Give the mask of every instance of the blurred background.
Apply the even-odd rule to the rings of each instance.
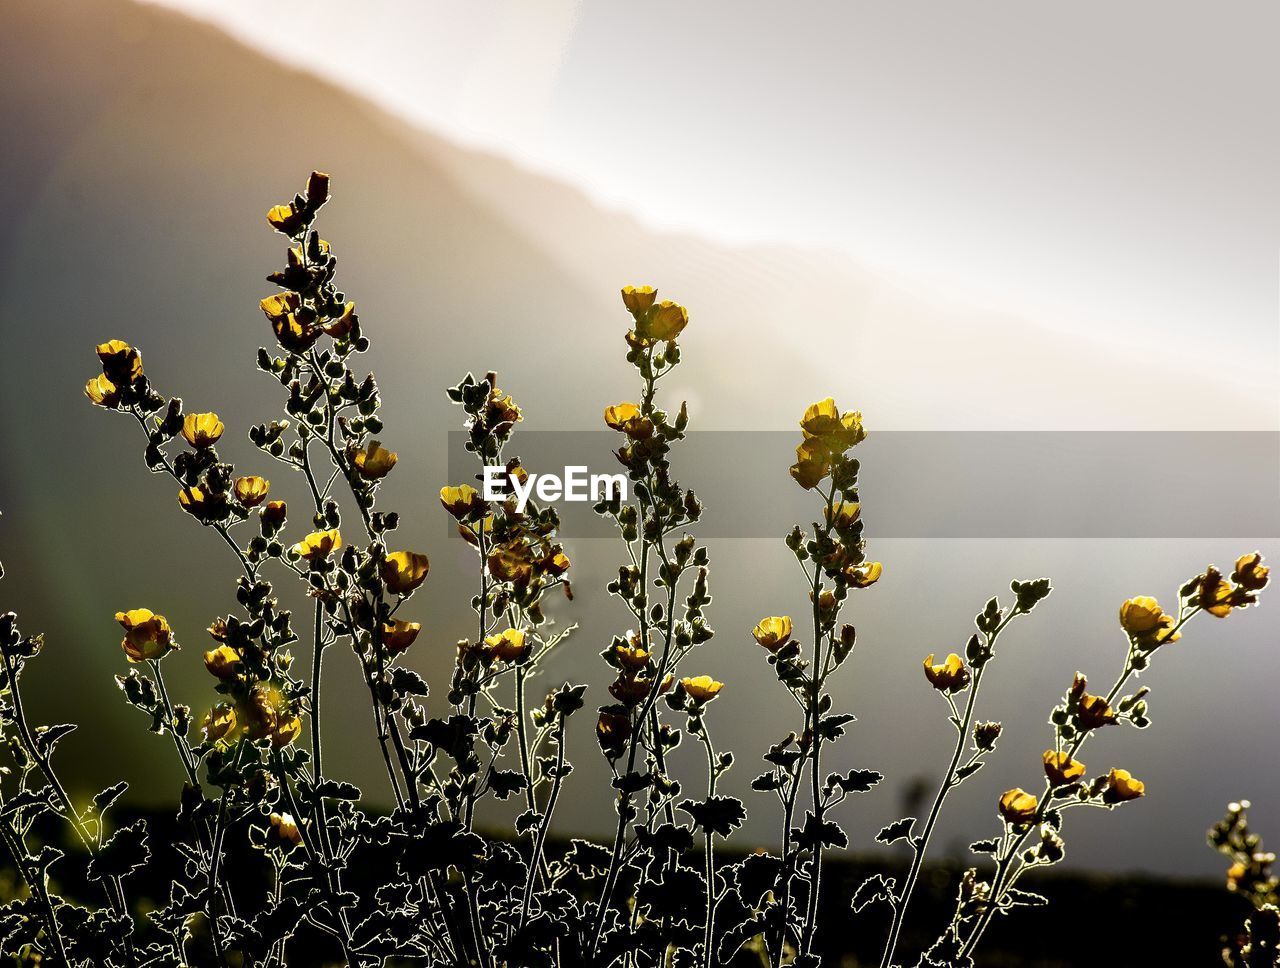
[[[1056,593],[1010,633],[984,692],[984,716],[1006,722],[1000,753],[950,801],[938,842],[943,855],[995,830],[998,792],[1038,782],[1048,712],[1078,669],[1109,682],[1124,658],[1115,611],[1126,597],[1150,593],[1171,604],[1182,579],[1253,549],[1280,556],[1277,367],[1277,64],[1272,47],[1280,11],[1259,1],[1214,8],[1160,4],[972,5],[698,3],[442,2],[10,0],[0,6],[0,407],[1,605],[47,636],[47,656],[28,673],[34,717],[82,724],[59,748],[84,796],[124,776],[138,805],[170,801],[181,780],[169,750],[121,700],[110,677],[124,669],[114,611],[144,605],[168,615],[185,649],[165,665],[177,697],[203,710],[214,698],[199,658],[209,620],[233,607],[234,560],[178,509],[170,481],[146,474],[137,429],[83,399],[96,341],[121,337],[139,346],[156,387],[226,420],[225,456],[272,479],[272,495],[302,501],[305,487],[253,450],[244,432],[279,412],[280,388],[252,366],[270,333],[256,305],[284,249],[262,217],[317,168],[333,173],[334,198],[320,222],[339,259],[339,283],[358,303],[386,404],[386,443],[402,456],[380,503],[403,514],[402,544],[430,553],[434,570],[408,615],[425,625],[409,661],[443,691],[455,641],[468,633],[473,556],[449,531],[435,494],[449,476],[448,433],[458,421],[442,390],[468,371],[497,370],[534,431],[597,430],[604,405],[634,396],[617,288],[647,282],[691,308],[682,368],[663,387],[699,429],[790,431],[807,403],[827,395],[865,415],[864,514],[885,578],[854,602],[860,649],[837,691],[860,720],[830,765],[881,769],[891,781],[840,808],[859,850],[943,768],[951,730],[919,667],[924,654],[962,650],[974,612],[1012,578],[1052,577]],[[1229,799],[1252,798],[1254,825],[1280,839],[1280,779],[1273,766],[1280,607],[1271,602],[1223,621],[1203,618],[1151,670],[1153,730],[1110,732],[1091,746],[1090,772],[1123,765],[1147,781],[1148,798],[1115,813],[1070,817],[1067,864],[1079,869],[1215,879],[1223,866],[1202,839]],[[999,521],[1004,495],[922,508],[919,527],[877,531],[877,499],[889,516],[915,465],[870,456],[877,432],[1016,432],[1006,466],[1064,458],[1049,432],[1068,431],[1106,494],[1110,469],[1087,445],[1121,431],[1161,445],[1115,473],[1114,487],[1136,505],[1168,506],[1167,523],[1134,531],[1095,526],[1095,501],[1053,487],[1019,495],[1019,519],[1052,523],[1025,530],[953,526],[957,515]],[[804,589],[779,536],[712,540],[715,639],[691,662],[729,682],[715,709],[740,756],[728,787],[756,802],[739,846],[773,841],[772,801],[746,791],[759,754],[797,725],[748,632],[762,614],[804,611]],[[581,627],[548,669],[548,682],[589,681],[598,700],[609,677],[597,654],[629,618],[602,590],[622,551],[617,542],[582,536],[569,542],[578,599],[556,615]],[[326,678],[330,769],[385,795],[355,662],[343,656]],[[565,829],[600,836],[612,829],[605,772],[583,721]],[[783,447],[778,459],[742,469],[763,501],[794,499]],[[1204,443],[1230,430],[1240,463],[1214,464]]]

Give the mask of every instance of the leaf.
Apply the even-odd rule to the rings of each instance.
[[[817,729],[818,735],[831,742],[845,733],[844,727],[855,722],[857,718],[851,714],[834,714],[820,718]]]
[[[426,681],[414,670],[401,666],[396,666],[391,672],[391,684],[394,690],[402,695],[425,697],[429,695],[429,687]]]
[[[856,913],[860,913],[866,907],[877,902],[892,902],[895,883],[894,879],[875,874],[868,877],[859,885],[853,897],[851,906]]]
[[[92,881],[113,877],[124,877],[148,862],[150,855],[146,840],[147,830],[146,820],[140,820],[128,826],[117,830],[90,861],[86,869],[86,874]]]
[[[679,804],[679,809],[689,814],[700,828],[727,838],[732,831],[742,824],[746,816],[745,809],[741,801],[731,797],[714,796],[702,802],[686,800]]]
[[[349,783],[330,779],[323,781],[316,786],[314,792],[317,796],[329,799],[347,801],[358,802],[362,795],[359,788]]]
[[[848,846],[848,838],[837,823],[827,820],[819,821],[813,813],[807,811],[805,823],[798,836],[798,843],[800,847],[813,850],[819,847],[836,847],[843,848]]]
[[[527,779],[522,773],[512,770],[495,770],[490,775],[488,781],[490,789],[499,800],[506,800],[516,793],[524,790],[527,785]]]
[[[965,765],[956,771],[954,781],[957,785],[969,777],[977,773],[984,765],[983,761],[977,761]]]
[[[1048,898],[1036,893],[1008,887],[1005,892],[1004,905],[1010,907],[1020,906],[1031,907],[1047,906],[1049,902]]]
[[[76,724],[59,724],[36,730],[36,743],[44,754],[51,754],[61,738],[77,729]]]
[[[974,842],[969,846],[970,852],[993,855],[998,851],[999,841],[998,837]]]
[[[844,775],[834,774],[828,776],[826,781],[828,789],[839,787],[845,794],[867,792],[884,779],[883,774],[873,770],[853,770]]]
[[[887,845],[908,837],[916,821],[916,817],[908,817],[897,820],[881,829],[874,839],[878,842]]]

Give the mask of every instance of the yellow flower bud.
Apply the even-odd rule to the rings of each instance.
[[[1238,585],[1250,591],[1258,591],[1265,587],[1269,580],[1269,568],[1262,564],[1263,558],[1259,552],[1254,553],[1240,557],[1237,561],[1231,580]]]
[[[852,527],[860,518],[860,504],[855,502],[840,502],[825,510],[825,514],[828,524],[838,531],[843,531]]]
[[[192,413],[185,416],[182,428],[182,435],[190,445],[196,448],[206,448],[215,444],[220,438],[224,432],[224,425],[216,413]]]
[[[616,405],[607,407],[604,412],[604,421],[610,428],[624,433],[633,439],[639,440],[646,439],[652,435],[654,427],[652,421],[641,413],[640,408],[632,403],[624,402]]]
[[[789,642],[793,631],[792,622],[790,616],[771,616],[762,619],[752,630],[752,634],[758,644],[771,652],[776,652]]]
[[[883,569],[882,562],[864,562],[864,563],[845,569],[844,576],[851,586],[857,588],[866,588],[875,583],[880,579]]]
[[[1090,694],[1082,694],[1078,702],[1077,722],[1081,729],[1089,730],[1117,723],[1117,715],[1103,696]]]
[[[273,813],[269,815],[270,833],[275,841],[287,851],[302,843],[300,831],[296,822],[292,815],[288,813]]]
[[[110,340],[96,346],[96,352],[103,367],[104,374],[111,383],[120,386],[135,383],[143,374],[141,353],[126,342],[119,340]]]
[[[237,717],[234,708],[228,703],[223,702],[216,705],[207,713],[202,722],[200,729],[206,742],[216,742],[224,739],[233,734],[237,728]]]
[[[451,486],[442,487],[440,491],[440,498],[442,505],[451,515],[460,520],[469,516],[479,503],[477,490],[466,483],[455,487]]]

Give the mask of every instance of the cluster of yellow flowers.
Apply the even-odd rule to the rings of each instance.
[[[791,476],[806,490],[815,489],[831,471],[833,463],[866,437],[860,412],[852,411],[841,413],[831,397],[808,406],[800,422],[804,439],[796,448],[796,462],[790,469]]]

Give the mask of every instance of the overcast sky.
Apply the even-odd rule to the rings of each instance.
[[[435,0],[273,0],[159,0],[212,21],[277,57],[324,74],[457,141],[486,147],[574,183],[603,203],[629,210],[653,225],[690,229],[715,239],[835,247],[951,298],[1027,314],[1042,325],[1155,338],[1219,364],[1274,370],[1277,361],[1278,165],[1276,37],[1280,8],[1259,2],[1213,5],[1087,2],[1065,6],[998,0],[980,5],[840,2],[784,5],[746,0],[653,0],[641,8],[615,0],[474,0],[465,4]]]

